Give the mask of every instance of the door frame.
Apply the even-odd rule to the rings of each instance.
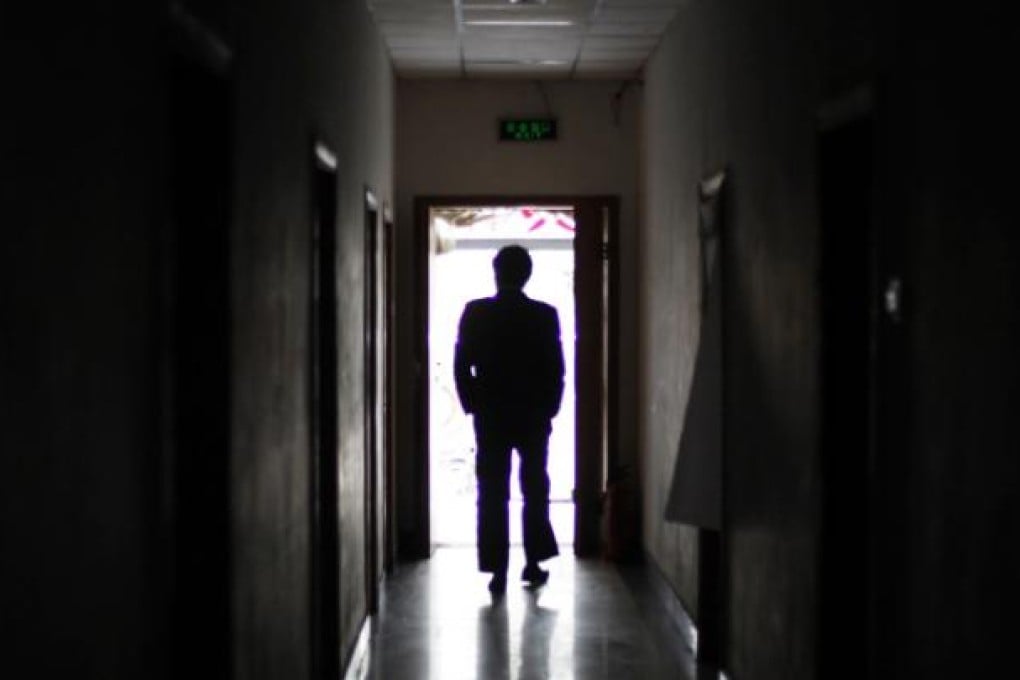
[[[578,557],[596,556],[601,549],[600,528],[601,501],[606,481],[606,471],[618,463],[617,436],[618,403],[619,307],[619,197],[611,195],[524,195],[427,195],[414,198],[414,264],[415,298],[413,302],[414,366],[412,403],[415,407],[410,457],[413,507],[402,509],[415,519],[414,530],[399,552],[411,559],[428,557],[432,552],[430,513],[428,342],[431,255],[430,248],[430,209],[436,207],[477,206],[499,206],[518,207],[540,205],[572,206],[575,216],[575,309],[578,340],[575,355],[576,430],[575,447],[575,536],[573,550]],[[603,387],[603,374],[609,377]]]
[[[380,356],[385,357],[386,349],[379,346],[385,335],[380,327],[380,302],[379,286],[381,279],[380,265],[382,206],[374,190],[366,185],[364,192],[363,323],[363,367],[364,443],[365,575],[366,611],[372,615],[378,610],[380,567],[380,502],[379,481],[381,446],[385,440],[381,411],[384,400],[380,393],[385,389],[385,376],[380,376]]]
[[[337,481],[339,442],[339,422],[337,272],[338,162],[329,145],[317,137],[312,140],[309,296],[309,408],[311,507],[311,558],[310,573],[312,670],[314,678],[335,677],[340,668],[339,643],[339,491]]]
[[[395,455],[396,423],[394,408],[398,384],[396,378],[397,359],[395,341],[396,316],[395,293],[396,254],[395,225],[392,208],[389,202],[384,202],[381,215],[381,240],[380,251],[382,270],[381,274],[382,300],[381,333],[383,378],[381,400],[381,426],[383,465],[382,475],[381,534],[382,570],[385,575],[393,572],[396,556],[396,532],[394,519],[396,512],[396,459]]]

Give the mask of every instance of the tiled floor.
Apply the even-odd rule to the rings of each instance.
[[[544,564],[552,572],[548,585],[534,590],[513,579],[504,597],[495,599],[487,592],[487,576],[477,572],[472,548],[442,548],[429,560],[402,568],[384,584],[379,614],[373,623],[367,654],[358,665],[356,676],[386,680],[536,680],[550,678],[569,680],[690,679],[696,677],[691,654],[683,636],[655,597],[646,572],[634,566],[622,571],[602,561],[577,560],[566,554]],[[522,563],[511,562],[511,577],[519,575]]]

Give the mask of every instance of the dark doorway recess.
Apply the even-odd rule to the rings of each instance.
[[[869,628],[870,560],[872,520],[873,395],[874,285],[873,207],[874,203],[874,123],[871,115],[859,115],[822,131],[819,136],[819,200],[821,228],[821,311],[822,333],[821,356],[822,399],[821,460],[823,480],[819,617],[819,676],[835,680],[870,677],[863,647]]]
[[[385,360],[386,356],[384,318],[385,307],[384,300],[383,246],[382,223],[380,219],[381,207],[375,194],[371,189],[366,189],[364,208],[364,363],[365,500],[366,594],[367,612],[377,612],[379,585],[383,560],[381,552],[384,542],[381,527],[383,494],[380,473],[385,458],[383,447],[385,440],[384,423]]]
[[[315,142],[313,147],[311,249],[310,260],[310,357],[309,361],[312,509],[312,551],[311,570],[312,654],[314,678],[337,678],[340,671],[339,607],[339,558],[338,463],[339,437],[337,282],[336,261],[337,161],[330,148],[321,142]]]
[[[382,398],[381,448],[383,456],[383,477],[381,481],[381,558],[382,568],[385,573],[392,573],[396,555],[395,511],[396,502],[395,415],[393,406],[397,388],[396,375],[396,361],[394,335],[396,310],[395,303],[395,257],[394,222],[391,208],[388,204],[383,206],[382,217],[381,276],[379,293],[381,300],[380,336],[382,371]]]
[[[575,358],[576,393],[575,510],[575,532],[574,553],[580,556],[596,556],[600,550],[599,517],[607,472],[617,466],[616,442],[618,326],[618,259],[615,254],[619,208],[618,198],[613,196],[427,196],[415,198],[415,286],[417,293],[414,312],[415,346],[413,361],[417,368],[414,378],[412,400],[417,409],[412,440],[417,448],[410,455],[411,474],[399,476],[412,487],[397,497],[413,499],[397,510],[403,516],[415,518],[413,530],[399,537],[399,553],[406,559],[426,558],[431,552],[429,505],[429,387],[427,383],[429,312],[429,280],[431,263],[430,214],[431,208],[483,206],[563,206],[572,208],[576,225],[574,252],[576,331]]]
[[[167,426],[172,529],[172,625],[171,636],[173,677],[191,677],[197,668],[210,677],[231,677],[231,543],[229,473],[230,439],[230,232],[232,105],[230,81],[223,73],[192,54],[175,50],[169,61],[170,218],[163,257],[166,322],[165,410]]]

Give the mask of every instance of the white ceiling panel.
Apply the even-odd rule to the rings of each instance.
[[[453,54],[460,54],[456,44],[444,39],[442,36],[404,35],[397,36],[389,36],[387,40],[391,53],[413,49],[432,49],[437,50],[441,49],[449,52]]]
[[[690,0],[603,0],[600,4],[600,9],[635,8],[672,8],[674,11],[683,6],[689,4]]]
[[[388,47],[393,41],[404,38],[425,38],[441,40],[456,48],[460,42],[453,27],[445,28],[436,27],[428,28],[415,27],[411,25],[403,24],[396,25],[392,24],[380,27],[382,36]]]
[[[400,69],[401,76],[405,78],[420,79],[444,79],[459,78],[464,76],[459,64],[455,65],[444,65],[432,66],[425,64],[417,63],[413,63],[402,66],[395,66]]]
[[[647,53],[653,50],[658,43],[660,36],[650,35],[592,35],[590,34],[585,37],[584,44],[584,48],[606,49],[627,48],[639,49],[643,50]]]
[[[658,39],[664,31],[665,27],[659,24],[653,23],[624,23],[598,22],[591,25],[588,34],[594,36],[649,36]]]
[[[625,78],[638,77],[643,64],[643,60],[629,66],[620,61],[604,62],[590,62],[582,61],[577,64],[573,70],[574,77],[583,78]]]
[[[689,0],[461,0],[366,0],[389,50],[398,74],[419,77],[489,77],[495,75],[525,77],[629,77],[639,70],[679,8]]]
[[[490,78],[518,78],[541,79],[564,79],[570,77],[572,66],[549,67],[525,66],[518,64],[477,64],[466,64],[465,75],[469,77]]]
[[[448,10],[452,8],[451,0],[367,0],[367,4],[372,12],[389,11],[397,11],[401,10],[410,11],[438,8],[444,8]]]
[[[449,6],[440,6],[408,9],[388,7],[378,9],[374,14],[377,22],[382,23],[390,22],[411,23],[426,23],[430,22],[451,23],[455,22],[455,15]]]
[[[622,6],[620,7],[606,7],[601,9],[595,18],[596,22],[621,23],[653,23],[666,26],[675,14],[675,9],[670,7]]]
[[[580,55],[580,62],[589,61],[611,62],[615,61],[631,63],[632,61],[643,62],[647,55],[646,51],[626,51],[622,50],[604,51],[583,49]]]
[[[515,12],[523,14],[548,13],[561,13],[581,15],[591,14],[600,3],[599,0],[526,0],[520,2],[511,2],[507,0],[486,0],[482,1],[470,0],[450,0],[450,4],[454,6],[459,5],[465,13],[472,12]]]
[[[440,63],[447,63],[460,66],[460,55],[446,48],[439,50],[420,49],[414,50],[405,50],[395,51],[391,56],[396,65],[404,65],[418,61],[431,64]]]
[[[581,38],[567,38],[556,40],[541,40],[535,39],[527,40],[501,39],[465,36],[463,44],[463,54],[465,61],[493,60],[532,62],[549,60],[572,62],[577,54],[580,46]]]
[[[427,55],[415,55],[405,60],[399,58],[394,60],[394,64],[398,64],[403,68],[409,68],[413,67],[429,69],[435,69],[439,68],[448,69],[459,72],[462,68],[459,59],[437,58]]]
[[[396,63],[401,64],[403,68],[413,68],[421,70],[430,70],[443,69],[449,71],[460,72],[461,66],[459,59],[452,59],[434,58],[427,56],[416,56],[405,61],[398,59]]]
[[[590,12],[582,9],[567,7],[554,7],[550,5],[512,5],[508,4],[494,7],[487,6],[483,8],[464,6],[461,12],[462,19],[466,23],[480,21],[553,22],[584,22],[589,18]]]

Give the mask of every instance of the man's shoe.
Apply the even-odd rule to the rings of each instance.
[[[507,576],[506,572],[497,572],[493,574],[488,586],[489,591],[494,595],[500,595],[505,593],[507,586]]]
[[[532,586],[540,586],[545,584],[548,580],[549,576],[549,572],[541,569],[537,564],[528,564],[522,572],[521,576],[522,580],[527,582]]]

